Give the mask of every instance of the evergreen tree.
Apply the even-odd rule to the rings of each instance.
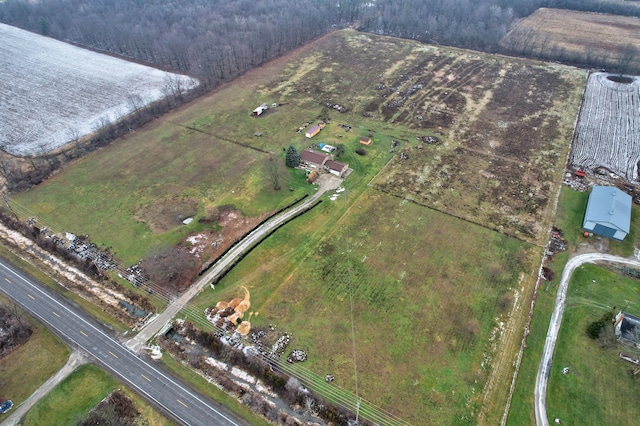
[[[299,165],[300,161],[300,156],[297,151],[293,145],[290,145],[286,153],[286,163],[287,167],[296,167]]]

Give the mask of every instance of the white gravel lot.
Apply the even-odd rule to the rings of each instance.
[[[91,51],[3,24],[0,24],[0,108],[0,145],[9,153],[21,156],[39,154],[62,146],[70,141],[69,128],[77,128],[81,136],[93,132],[101,117],[107,117],[112,121],[132,111],[127,99],[132,95],[140,95],[145,104],[161,99],[168,78],[183,78],[183,86],[193,87],[197,82],[192,79]]]

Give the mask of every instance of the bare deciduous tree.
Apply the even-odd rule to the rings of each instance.
[[[281,190],[281,181],[283,180],[284,170],[284,166],[281,160],[277,157],[270,156],[264,163],[264,169],[267,179],[271,183],[274,190]]]

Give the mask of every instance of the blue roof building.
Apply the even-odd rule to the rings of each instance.
[[[632,199],[629,195],[614,187],[604,186],[594,186],[589,197],[583,224],[583,229],[605,237],[617,240],[622,241],[630,231],[631,213],[631,207]]]

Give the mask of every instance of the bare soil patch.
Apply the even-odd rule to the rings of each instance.
[[[268,212],[256,217],[245,217],[239,210],[233,209],[221,209],[214,217],[218,227],[216,231],[212,228],[199,232],[190,234],[181,241],[180,245],[187,248],[191,254],[201,262],[203,270],[208,267],[234,243],[260,223],[264,219],[269,216]],[[204,219],[210,223],[210,220]]]
[[[425,144],[419,142],[406,145],[400,155],[395,157],[373,182],[376,188],[531,242],[541,243],[549,211],[548,201],[554,193],[564,157],[568,149],[572,128],[579,101],[580,72],[499,58],[471,58],[452,52],[453,61],[447,61],[452,68],[442,71],[451,78],[441,80],[436,73],[422,72],[418,75],[404,74],[406,80],[420,81],[421,88],[401,103],[395,103],[396,113],[385,117],[409,126],[418,119],[414,127],[425,125],[445,139],[445,145]],[[389,101],[383,101],[379,106],[383,112],[389,110]],[[373,111],[375,106],[373,101],[368,107]]]
[[[195,216],[199,204],[199,200],[190,198],[176,198],[158,200],[149,206],[141,207],[136,213],[135,218],[140,221],[148,224],[154,233],[160,233],[168,231],[182,224],[184,219]]]

